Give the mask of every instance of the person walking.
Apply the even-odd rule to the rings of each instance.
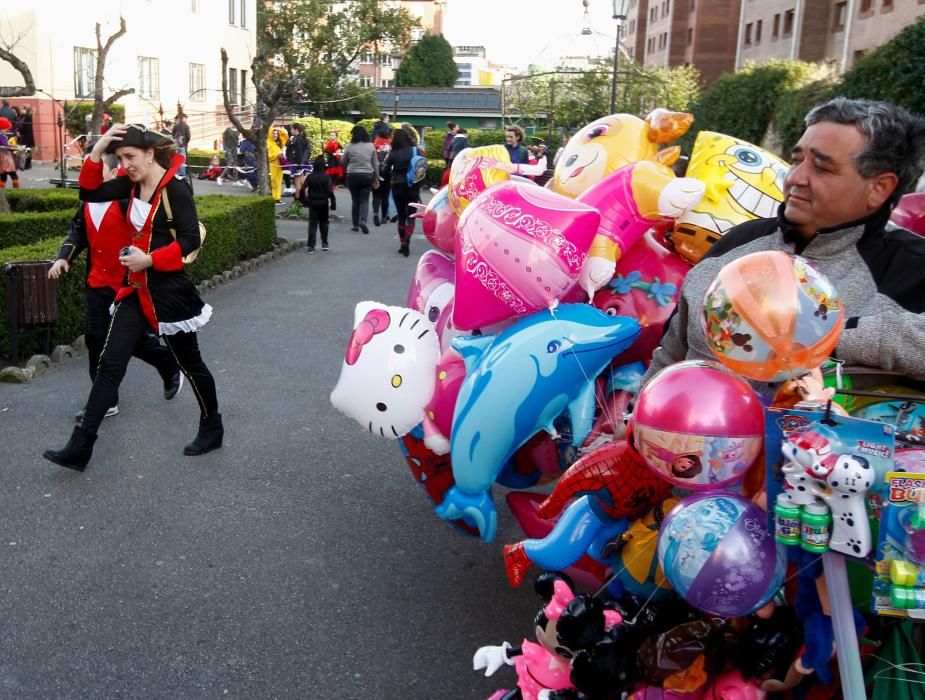
[[[378,167],[375,176],[378,180],[378,187],[373,189],[373,221],[375,226],[380,226],[383,221],[389,221],[388,212],[390,203],[391,183],[382,174],[382,167],[386,157],[391,149],[391,139],[379,136],[374,141],[378,163]]]
[[[92,383],[95,379],[110,320],[110,310],[125,277],[125,269],[119,261],[120,250],[132,244],[132,231],[125,219],[126,200],[95,203],[81,203],[68,229],[67,235],[48,274],[50,279],[58,279],[61,274],[69,272],[71,264],[83,251],[87,251],[85,314],[85,339],[88,355],[88,368]],[[150,328],[139,338],[132,354],[155,368],[162,379],[165,399],[172,400],[182,388],[183,377],[172,354],[158,340]],[[104,157],[104,179],[108,180],[115,169],[115,157],[107,153]],[[118,397],[105,413],[104,417],[116,416],[119,412]],[[79,423],[86,409],[80,409],[75,417]]]
[[[379,163],[375,149],[370,141],[369,134],[363,126],[355,125],[351,132],[351,140],[343,153],[342,162],[346,175],[346,184],[351,194],[352,204],[351,214],[352,220],[352,231],[362,230],[363,234],[369,234],[367,220],[370,194],[373,187],[378,187]]]
[[[378,137],[386,138],[390,138],[392,130],[392,128],[389,122],[389,117],[387,113],[383,112],[379,114],[379,120],[375,122],[372,128],[371,137],[374,139]]]
[[[447,122],[447,131],[444,136],[443,142],[442,155],[445,161],[445,168],[450,169],[452,162],[451,149],[451,145],[457,133],[458,125],[453,122]]]
[[[270,181],[272,198],[278,205],[281,201],[282,191],[284,150],[288,139],[288,133],[283,129],[273,128],[268,135],[267,140],[267,155],[269,166]]]
[[[410,256],[410,241],[414,231],[415,222],[411,203],[420,201],[420,183],[408,184],[408,172],[411,160],[417,147],[413,143],[411,134],[406,129],[394,129],[392,137],[391,150],[385,160],[382,170],[383,177],[390,181],[392,193],[397,210],[397,222],[400,247],[398,252],[406,257]]]
[[[238,180],[237,165],[237,155],[239,138],[239,134],[233,125],[229,125],[223,132],[222,137],[222,144],[225,157],[225,167],[222,173],[217,179],[217,183],[221,186],[226,178],[234,183]]]
[[[178,151],[184,158],[184,163],[179,172],[180,177],[187,177],[187,160],[189,143],[191,139],[191,134],[190,129],[187,123],[187,114],[180,112],[177,116],[171,131],[171,136],[176,145]]]
[[[149,327],[161,336],[193,390],[201,411],[197,435],[183,450],[183,455],[202,455],[222,446],[224,430],[218,404],[214,378],[200,355],[197,332],[211,317],[212,307],[202,301],[194,285],[183,270],[183,258],[199,249],[201,243],[197,211],[188,183],[175,177],[184,161],[172,140],[140,124],[114,125],[96,142],[80,173],[80,198],[90,203],[128,199],[125,219],[132,228],[133,245],[120,251],[119,261],[127,270],[126,281],[116,295],[114,308],[93,384],[82,419],[63,449],[44,451],[43,457],[61,466],[82,472],[89,462],[103,416],[113,404],[133,350]],[[126,175],[103,183],[102,155],[114,151]]]
[[[329,227],[329,204],[331,212],[337,209],[332,180],[325,171],[325,159],[324,154],[317,156],[313,165],[313,171],[305,179],[298,193],[299,202],[309,208],[308,234],[306,252],[312,255],[315,251],[316,239],[316,231],[320,228],[322,251],[329,251],[328,235]]]
[[[311,161],[311,147],[301,124],[293,123],[291,127],[292,135],[286,147],[286,156],[289,162],[293,181],[294,192],[298,193],[301,189],[305,176],[310,170],[309,165]]]

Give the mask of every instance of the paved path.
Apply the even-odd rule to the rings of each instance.
[[[0,385],[0,698],[486,698],[495,688],[514,685],[512,668],[488,680],[471,670],[471,655],[477,646],[531,636],[531,620],[539,605],[528,585],[512,592],[505,581],[500,545],[518,538],[498,492],[500,522],[497,542],[489,546],[461,535],[434,516],[424,494],[413,481],[395,443],[375,438],[331,408],[327,397],[337,378],[356,302],[367,299],[402,305],[417,257],[428,245],[415,238],[410,259],[398,255],[393,224],[364,236],[335,223],[329,253],[293,253],[206,295],[216,314],[200,336],[203,355],[215,375],[227,431],[224,449],[199,458],[182,457],[181,448],[194,435],[198,410],[187,386],[173,402],[164,402],[157,374],[140,362],[131,364],[121,392],[121,414],[104,422],[91,465],[83,475],[58,468],[41,458],[42,449],[63,445],[89,389],[84,356],[61,364],[28,385]],[[280,233],[293,239],[304,235],[305,223],[280,222]],[[349,196],[340,192],[338,212],[349,214]]]

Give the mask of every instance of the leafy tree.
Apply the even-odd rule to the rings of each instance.
[[[255,143],[257,148],[258,180],[261,193],[268,193],[266,146],[266,136],[275,119],[297,103],[312,102],[322,104],[357,98],[358,88],[351,78],[352,66],[369,46],[384,42],[401,47],[408,45],[411,30],[418,22],[406,10],[386,7],[377,0],[301,0],[295,3],[284,0],[268,0],[258,3],[258,51],[251,64],[251,78],[256,89],[255,120],[249,127],[244,125],[231,103],[227,81],[227,52],[222,48],[223,95],[226,114],[241,134]]]
[[[778,156],[789,159],[792,148],[798,141],[805,129],[805,116],[814,107],[830,99],[837,86],[837,67],[834,63],[828,66],[829,73],[816,80],[782,94],[776,107],[773,122],[779,142]]]
[[[925,82],[925,15],[912,24],[908,26],[882,47],[863,56],[854,67],[843,75],[841,84],[835,92],[846,97],[885,100],[919,114],[925,114],[925,91],[921,88]]]
[[[448,41],[441,35],[428,35],[422,37],[403,58],[396,75],[397,85],[403,87],[452,87],[458,78],[458,68],[453,59],[453,50]]]

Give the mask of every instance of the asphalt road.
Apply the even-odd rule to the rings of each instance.
[[[409,260],[398,255],[394,224],[362,236],[335,222],[329,253],[293,253],[206,295],[216,312],[199,337],[204,357],[216,377],[226,432],[224,448],[203,457],[183,457],[180,450],[194,435],[199,410],[187,386],[173,402],[164,402],[157,373],[143,363],[132,362],[121,390],[120,415],[104,422],[91,465],[81,474],[58,468],[40,457],[45,448],[63,446],[89,389],[85,356],[61,363],[27,385],[0,385],[0,698],[483,698],[514,683],[513,669],[504,668],[490,680],[471,670],[471,655],[479,645],[529,637],[539,601],[527,585],[513,592],[505,580],[500,546],[520,538],[498,492],[499,532],[494,545],[468,538],[436,518],[423,491],[414,482],[395,443],[374,437],[330,406],[328,395],[336,382],[356,303],[367,298],[402,306],[418,255],[429,246],[416,236]],[[301,239],[306,224],[281,222],[280,235]],[[349,196],[340,191],[338,213],[349,213]],[[211,182],[196,193],[220,190]]]

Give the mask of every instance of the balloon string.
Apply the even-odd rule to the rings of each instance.
[[[659,591],[662,583],[665,583],[666,578],[663,572],[661,576],[661,581],[656,580],[655,587],[646,600],[643,605],[635,614],[628,624],[635,624],[637,619],[642,612],[644,612],[654,597]]]
[[[615,415],[610,415],[608,404],[605,395],[600,403],[596,399],[596,387],[594,387],[595,401],[604,417],[612,426],[616,426]],[[596,381],[596,377],[592,378],[585,369],[582,364],[578,353],[574,353],[574,357],[576,362],[581,371],[586,383],[590,384]],[[553,319],[561,326],[560,333],[566,338],[565,327],[557,317],[555,313],[557,307],[553,306],[549,310]],[[574,416],[569,417],[574,421]],[[577,446],[580,451],[582,446]],[[573,427],[573,439],[574,437],[574,425]]]
[[[624,565],[619,571],[614,572],[611,576],[607,578],[602,587],[593,594],[593,597],[597,597],[601,595],[617,577],[621,574],[647,550],[641,549],[628,561]]]
[[[912,679],[896,676],[883,675],[894,670],[904,673],[913,674],[920,676],[925,677],[925,670],[925,665],[921,662],[915,662],[903,663],[898,665],[889,660],[874,654],[870,654],[870,657],[886,663],[887,667],[882,669],[875,674],[872,680],[890,680],[905,683],[925,685],[925,679]]]

